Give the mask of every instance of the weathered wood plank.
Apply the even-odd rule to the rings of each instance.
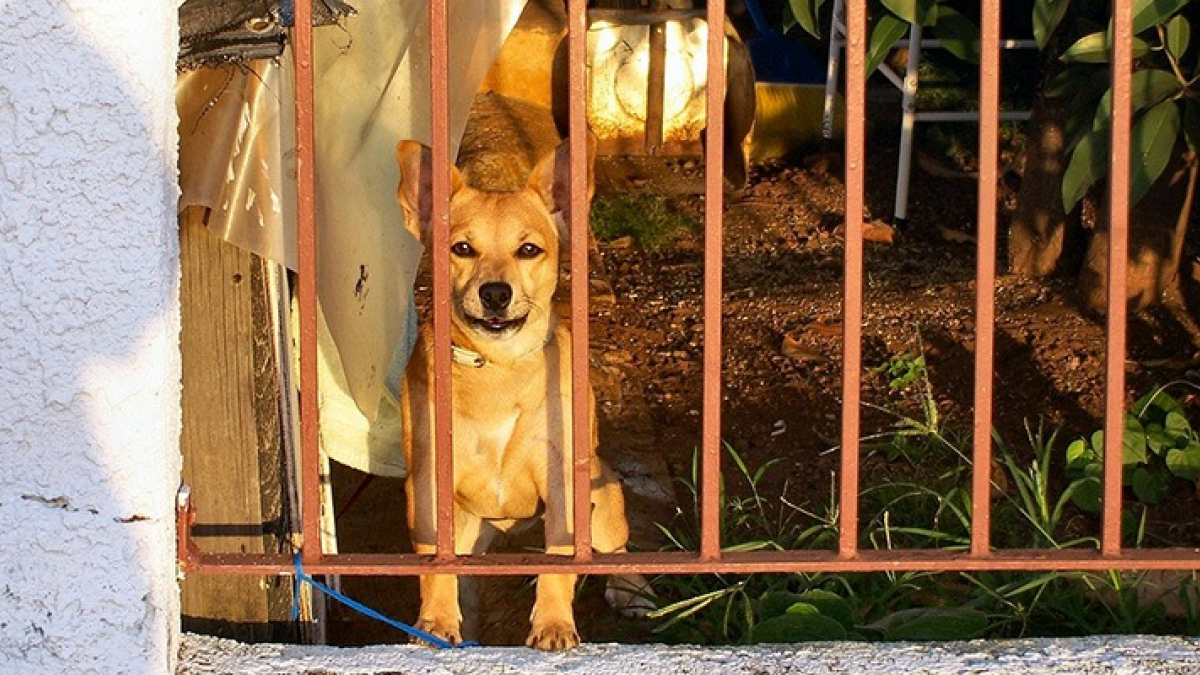
[[[278,378],[262,262],[253,255],[210,235],[204,226],[204,209],[188,208],[180,218],[183,388],[183,420],[181,442],[184,456],[183,481],[192,486],[198,521],[193,534],[204,551],[277,552],[286,531],[283,522]],[[274,578],[192,576],[183,581],[182,596],[185,629],[254,641],[277,639],[282,627],[271,622],[287,622],[291,588]]]

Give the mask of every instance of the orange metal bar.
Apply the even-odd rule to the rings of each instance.
[[[587,86],[586,75],[586,0],[570,0],[568,14],[570,186],[571,195],[569,213],[571,261],[572,395],[572,446],[574,453],[574,559],[583,563],[591,558],[590,499],[591,400],[589,378],[589,332],[588,201],[588,145],[586,119]]]
[[[449,560],[455,558],[454,539],[454,507],[451,367],[449,227],[450,175],[449,143],[448,50],[448,23],[447,0],[431,0],[429,10],[431,57],[431,206],[432,313],[434,348],[434,423],[433,427],[436,468],[437,555],[439,560]]]
[[[581,563],[565,557],[540,554],[494,553],[483,556],[462,556],[446,563],[411,554],[341,554],[325,556],[320,565],[305,570],[313,574],[371,575],[466,574],[507,576],[552,573],[607,574],[638,572],[652,574],[866,572],[912,571],[1016,571],[1195,570],[1200,566],[1200,549],[1182,549],[1130,549],[1117,556],[1108,556],[1092,550],[1007,549],[980,558],[964,550],[866,550],[851,558],[842,557],[839,552],[810,550],[725,552],[715,561],[693,552],[641,552],[614,554],[595,554],[590,562]],[[285,555],[233,554],[204,554],[197,572],[217,574],[289,574],[294,571],[292,559]]]
[[[295,4],[295,24],[292,31],[295,67],[297,182],[297,244],[300,362],[301,520],[304,533],[309,534],[302,540],[302,556],[305,564],[315,564],[321,559],[319,419],[317,361],[317,286],[314,133],[314,89],[311,0],[298,0]]]
[[[1127,273],[1131,144],[1131,87],[1133,50],[1132,5],[1131,0],[1114,0],[1114,34],[1113,43],[1111,167],[1110,172],[1110,217],[1108,279],[1108,304],[1106,344],[1106,388],[1104,438],[1104,502],[1101,547],[1106,555],[1118,555],[1121,551],[1121,507],[1123,430],[1125,379]]]
[[[705,221],[703,399],[701,487],[701,531],[700,554],[705,560],[717,560],[721,557],[720,542],[720,493],[722,329],[722,276],[723,250],[722,231],[724,175],[724,124],[723,111],[726,86],[724,60],[725,0],[710,0],[707,7],[707,48]]]
[[[847,0],[845,162],[845,227],[843,375],[839,537],[839,553],[844,559],[856,556],[858,549],[858,496],[859,482],[861,375],[861,346],[863,311],[863,216],[865,185],[865,139],[866,103],[865,94],[866,0]]]
[[[998,164],[1001,0],[982,0],[981,27],[981,63],[979,120],[978,244],[977,249],[974,396],[971,553],[978,556],[986,555],[990,547],[990,519],[991,487],[994,347],[995,327],[995,298]]]

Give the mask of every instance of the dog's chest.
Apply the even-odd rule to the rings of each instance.
[[[454,435],[456,490],[459,503],[478,515],[491,518],[524,518],[533,516],[544,491],[548,466],[562,461],[558,456],[561,445],[561,419],[547,411],[544,382],[538,387],[540,402],[532,407],[514,405],[519,399],[529,404],[529,397],[518,395],[522,386],[531,386],[531,380],[512,382],[509,388],[494,390],[487,395],[470,395],[457,400]],[[470,381],[455,382],[458,392],[470,392]],[[472,394],[484,394],[479,389]]]
[[[498,471],[502,469],[505,457],[505,451],[513,439],[517,424],[521,416],[519,411],[513,410],[506,415],[497,415],[485,420],[480,420],[473,424],[472,433],[464,440],[468,441],[462,449],[463,454],[469,455],[469,461],[477,462],[485,466],[494,466]]]

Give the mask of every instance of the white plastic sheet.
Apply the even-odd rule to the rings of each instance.
[[[428,0],[355,0],[358,16],[315,32],[315,150],[317,189],[319,336],[322,448],[335,460],[369,473],[404,476],[396,398],[416,329],[411,293],[422,246],[405,230],[395,194],[399,175],[393,150],[401,138],[430,143]],[[182,205],[203,204],[214,209],[209,226],[224,237],[263,256],[295,267],[295,229],[288,195],[294,180],[295,154],[290,132],[292,99],[284,64],[258,63],[249,72],[184,74],[180,79]],[[456,152],[474,94],[525,4],[525,0],[450,0],[450,124],[452,153]]]

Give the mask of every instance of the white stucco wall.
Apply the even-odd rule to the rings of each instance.
[[[178,37],[176,0],[0,0],[0,673],[164,673],[173,668],[178,631],[178,595],[174,576],[173,501],[179,478],[178,242],[175,213],[177,195],[174,66]]]

